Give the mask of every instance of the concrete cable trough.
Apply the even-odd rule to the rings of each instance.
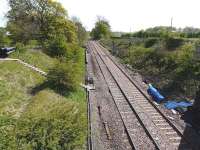
[[[23,61],[19,59],[5,58],[0,58],[0,61],[15,61],[25,66],[26,67],[30,68],[30,69],[39,73],[44,76],[48,75],[47,74],[47,73],[38,68]]]

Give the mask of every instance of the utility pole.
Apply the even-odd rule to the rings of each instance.
[[[112,54],[115,55],[115,44],[113,39],[112,42]]]
[[[173,28],[173,17],[171,17],[171,32]]]

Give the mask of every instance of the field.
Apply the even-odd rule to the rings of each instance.
[[[61,147],[67,149],[72,149],[74,148],[83,149],[85,144],[87,120],[86,115],[86,106],[85,93],[84,89],[80,88],[73,92],[67,92],[67,95],[62,95],[51,88],[46,83],[46,78],[24,66],[15,62],[0,62],[0,135],[0,149],[47,149],[61,149]],[[17,53],[12,54],[11,58],[19,58],[47,72],[57,60],[48,56],[41,51],[29,50],[23,54],[18,55]],[[82,64],[82,70],[84,70],[84,61]]]

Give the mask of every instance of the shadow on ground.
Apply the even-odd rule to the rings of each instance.
[[[56,93],[63,96],[67,96],[69,95],[71,91],[67,89],[63,86],[62,85],[56,86],[54,86],[51,82],[47,81],[44,82],[30,89],[30,91],[29,91],[31,95],[35,95],[39,92],[45,89],[50,89],[54,91]]]

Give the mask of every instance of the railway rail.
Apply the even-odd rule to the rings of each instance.
[[[93,57],[92,53],[89,48],[88,50],[87,48],[86,58],[87,70],[87,75],[92,78],[94,82],[93,84],[96,90],[89,90],[88,93],[88,105],[91,107],[88,107],[88,126],[88,141],[87,143],[88,149],[93,150],[130,150],[132,149],[130,144],[125,130],[119,114],[113,100],[105,81],[97,62],[96,61],[95,57]]]
[[[192,145],[188,142],[175,126],[165,117],[165,115],[160,112],[152,103],[130,79],[125,73],[110,57],[97,42],[93,41],[89,41],[87,46],[94,55],[96,59],[107,84],[109,88],[111,94],[118,110],[129,138],[129,140],[134,149],[154,149],[167,150],[165,149],[174,150],[188,150],[193,149]]]

